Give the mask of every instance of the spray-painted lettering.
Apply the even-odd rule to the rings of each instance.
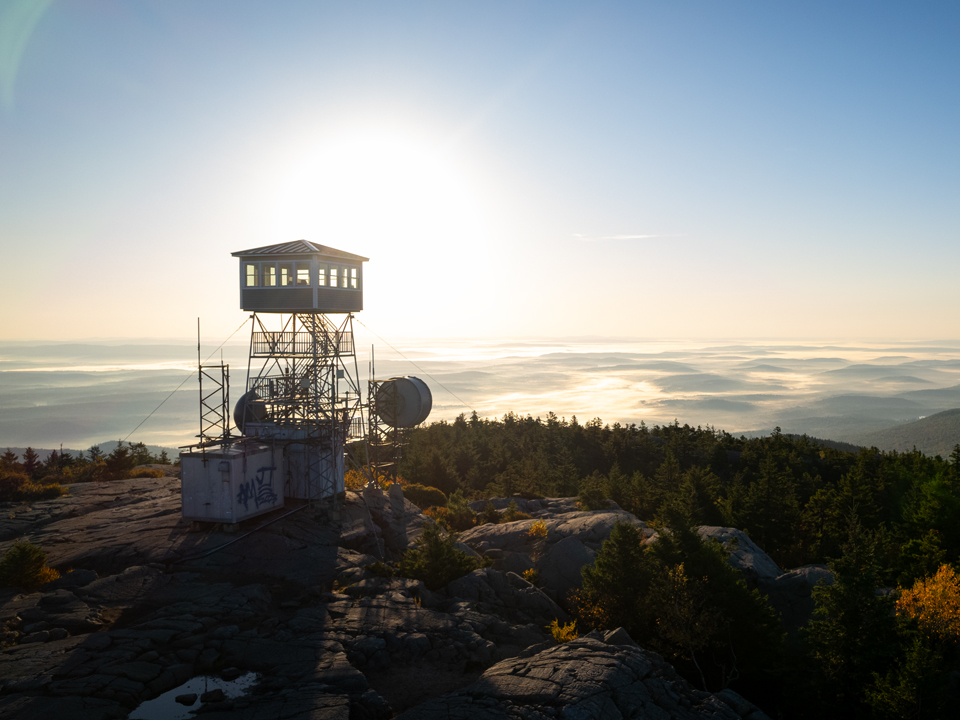
[[[273,489],[274,473],[277,467],[262,467],[257,470],[255,478],[241,483],[236,502],[243,505],[245,509],[249,511],[249,501],[253,501],[257,509],[262,505],[274,505],[278,498]]]

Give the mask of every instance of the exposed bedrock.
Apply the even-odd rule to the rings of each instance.
[[[63,576],[36,592],[0,591],[0,716],[14,720],[42,717],[123,718],[136,706],[205,673],[231,679],[249,671],[259,674],[254,690],[237,699],[209,693],[192,699],[208,718],[373,719],[402,717],[674,717],[763,718],[751,704],[731,692],[711,695],[693,690],[662,659],[635,646],[625,631],[583,638],[558,647],[546,626],[570,619],[557,600],[578,583],[580,567],[591,561],[617,521],[644,524],[615,506],[595,513],[576,511],[574,499],[546,499],[523,506],[547,525],[546,537],[530,539],[531,520],[475,528],[460,535],[468,548],[497,559],[494,567],[476,570],[433,592],[416,579],[375,577],[367,568],[376,561],[395,559],[418,538],[427,519],[397,491],[349,493],[339,507],[291,507],[247,522],[232,534],[215,525],[198,529],[179,519],[179,480],[167,478],[74,486],[67,497],[41,503],[4,505],[1,552],[21,536],[43,547]],[[802,614],[811,583],[824,573],[815,567],[777,574],[768,558],[739,537],[730,561],[756,574],[755,582],[774,587]],[[529,583],[521,572],[538,568],[540,588]]]

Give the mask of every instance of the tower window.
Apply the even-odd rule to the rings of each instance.
[[[309,263],[303,262],[298,262],[296,265],[296,284],[299,286],[309,285],[310,273],[310,267]]]
[[[281,287],[288,287],[293,286],[294,282],[293,269],[293,265],[290,263],[279,263],[279,278]]]
[[[277,279],[276,266],[272,264],[264,264],[263,269],[263,286],[274,287],[277,285]]]
[[[349,287],[352,289],[358,289],[358,273],[357,268],[349,268]]]
[[[338,267],[334,266],[330,266],[329,271],[329,275],[330,279],[329,283],[331,287],[335,288],[338,287]]]
[[[248,263],[246,266],[246,272],[245,277],[246,283],[246,287],[256,287],[259,283],[259,278],[258,265],[255,263]]]

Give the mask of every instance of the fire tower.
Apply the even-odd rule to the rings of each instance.
[[[246,390],[234,410],[234,422],[244,436],[277,443],[283,447],[285,497],[302,499],[324,499],[344,490],[344,449],[347,439],[363,437],[360,390],[353,335],[353,312],[363,310],[363,264],[368,258],[303,240],[232,253],[240,259],[241,309],[254,312]]]
[[[348,439],[363,437],[362,406],[353,335],[353,313],[363,309],[363,264],[368,258],[303,240],[234,252],[239,261],[240,308],[253,312],[246,389],[232,413],[239,436],[230,434],[227,413],[226,367],[201,367],[201,442],[181,454],[184,518],[233,523],[283,506],[284,497],[319,501],[344,491],[344,450]],[[204,392],[204,377],[215,386]],[[225,379],[217,388],[217,374]]]

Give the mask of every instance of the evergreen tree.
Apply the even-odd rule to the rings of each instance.
[[[762,461],[760,475],[751,483],[744,496],[742,509],[735,521],[737,526],[746,528],[751,538],[770,555],[782,562],[793,546],[796,536],[796,527],[801,516],[794,491],[794,482],[789,473],[778,469],[772,456],[768,456]]]
[[[592,564],[582,568],[583,590],[577,602],[581,618],[590,625],[610,629],[623,626],[635,640],[648,636],[651,632],[643,605],[647,597],[653,571],[643,548],[643,531],[630,523],[617,523]]]
[[[19,460],[19,456],[8,447],[0,458],[0,468],[9,471],[21,471],[23,467]]]
[[[123,441],[118,441],[117,445],[111,453],[106,457],[106,471],[105,475],[107,479],[117,479],[123,477],[133,466],[128,448],[123,446]]]
[[[33,478],[42,466],[39,456],[31,447],[27,447],[23,455],[23,469],[26,474]]]
[[[722,515],[718,506],[719,492],[719,478],[706,468],[695,466],[684,473],[677,491],[667,502],[666,514],[679,518],[687,526],[716,525],[722,524]]]
[[[878,595],[879,569],[876,558],[876,536],[863,528],[855,515],[849,519],[847,539],[843,546],[843,555],[828,564],[834,574],[833,584],[821,584],[812,591],[816,606],[814,617],[805,629],[804,636],[812,662],[819,676],[819,703],[823,714],[838,717],[855,717],[865,713],[865,690],[875,673],[885,672],[895,649],[894,623],[891,615],[893,602],[888,596]]]
[[[135,466],[153,463],[154,458],[147,447],[143,442],[129,445],[130,462],[131,466]]]

